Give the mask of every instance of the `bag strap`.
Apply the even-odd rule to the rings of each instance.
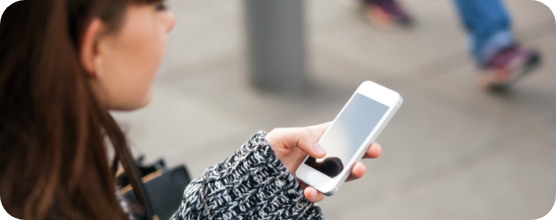
[[[143,207],[145,212],[143,217],[148,220],[158,220],[158,217],[153,214],[151,206],[150,200],[146,192],[145,187],[141,179],[140,171],[132,157],[129,149],[126,145],[121,151],[118,156],[122,164],[130,182],[132,186],[137,199]]]
[[[108,122],[113,124],[115,126],[106,126],[105,128],[107,133],[114,145],[114,149],[117,157],[120,161],[124,169],[133,188],[135,194],[139,203],[144,207],[144,219],[151,220],[158,220],[158,217],[153,214],[149,199],[144,186],[141,180],[141,177],[139,169],[135,163],[125,137],[121,131],[118,127],[116,122],[112,116],[109,113],[107,118]]]

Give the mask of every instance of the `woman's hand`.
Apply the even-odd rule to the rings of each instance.
[[[323,148],[318,145],[317,142],[332,122],[324,123],[324,124],[301,128],[277,128],[268,133],[265,139],[272,149],[275,154],[291,173],[294,174],[297,169],[301,164],[307,155],[309,155],[315,158],[323,158],[326,153]],[[318,202],[324,199],[324,195],[312,187],[310,187],[298,180],[298,182],[304,190],[304,194],[307,199],[312,202]],[[364,175],[366,168],[364,164],[359,161],[353,168],[350,175],[346,181],[350,181],[358,179]],[[377,158],[381,153],[382,149],[380,145],[376,143],[373,143],[365,154],[363,158]]]

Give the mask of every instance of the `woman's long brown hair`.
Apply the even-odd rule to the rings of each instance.
[[[98,102],[89,83],[89,79],[79,59],[79,47],[85,29],[93,18],[98,17],[109,27],[109,31],[115,32],[121,24],[129,0],[25,0],[13,4],[4,13],[0,21],[0,197],[6,210],[15,217],[28,220],[39,219],[124,219],[128,218],[120,206],[116,197],[114,171],[110,168],[106,140],[110,141],[127,172],[132,176],[137,175],[130,166],[132,160],[123,134],[108,112]]]

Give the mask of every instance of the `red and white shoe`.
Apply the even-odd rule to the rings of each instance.
[[[505,89],[529,73],[537,67],[538,67],[541,61],[541,56],[537,51],[515,44],[498,52],[490,58],[483,68],[484,70],[480,76],[478,82],[480,87],[486,90],[498,90]]]
[[[390,27],[397,26],[407,28],[412,26],[414,22],[410,15],[407,12],[397,1],[393,0],[359,0],[361,10],[366,19],[375,24],[382,27]]]

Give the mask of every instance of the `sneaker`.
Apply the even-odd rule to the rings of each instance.
[[[541,58],[538,52],[532,49],[526,48],[517,44],[515,44],[498,52],[490,58],[484,66],[484,71],[479,78],[479,86],[486,90],[496,90],[505,89],[517,81],[522,77],[526,75],[540,65]]]
[[[393,26],[410,27],[414,24],[412,19],[403,7],[394,0],[359,0],[361,8],[363,14],[369,21],[382,27],[391,27]]]

